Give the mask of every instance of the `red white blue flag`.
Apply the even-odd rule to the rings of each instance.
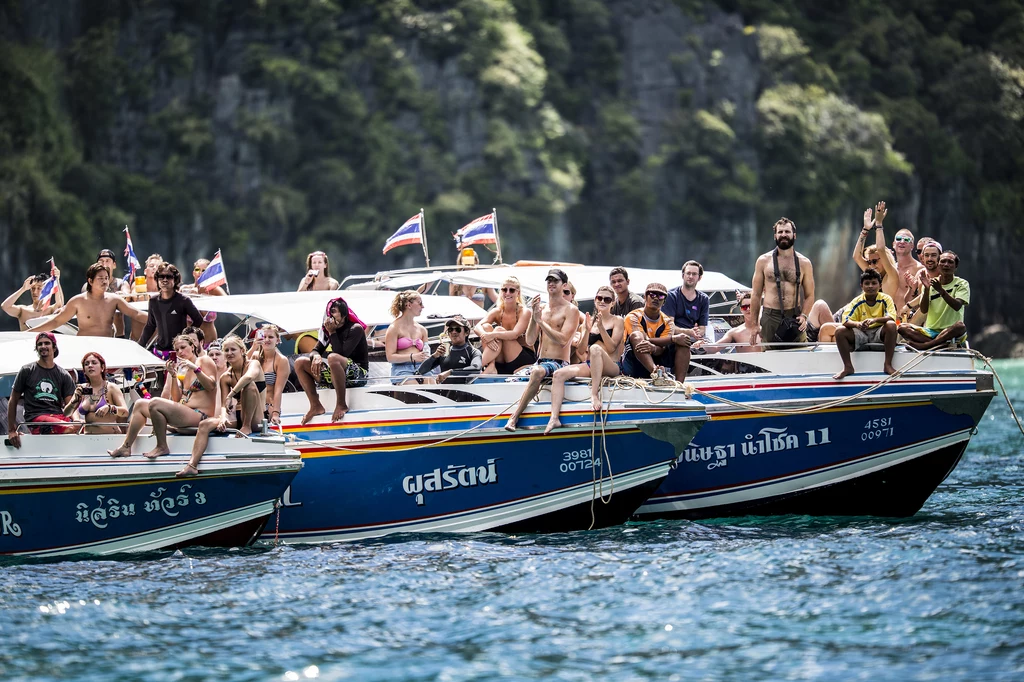
[[[51,257],[50,262],[51,263],[50,276],[44,283],[39,295],[39,300],[43,306],[49,305],[50,300],[55,292],[57,282],[55,265],[53,257]]]
[[[197,289],[201,291],[210,288],[218,286],[227,286],[227,280],[220,249],[219,248],[214,257],[210,262],[207,268],[196,282]]]
[[[496,243],[496,236],[494,214],[492,213],[480,217],[472,221],[460,229],[453,235],[457,244],[457,248],[461,248],[466,246],[482,244],[492,244]]]
[[[126,235],[126,246],[124,254],[127,259],[128,271],[126,279],[134,280],[137,271],[142,271],[142,266],[134,251],[132,242],[127,224],[124,231]]]
[[[409,219],[390,237],[386,241],[383,248],[383,253],[385,254],[392,249],[401,246],[423,243],[422,218],[422,213],[419,213]]]

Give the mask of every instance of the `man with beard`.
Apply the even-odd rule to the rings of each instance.
[[[916,273],[912,282],[908,281],[908,285],[912,285],[915,294],[900,310],[900,316],[903,321],[910,322],[919,325],[924,325],[925,315],[919,310],[921,303],[921,272],[929,281],[940,276],[938,263],[942,248],[938,242],[930,240],[918,250],[923,268]]]
[[[782,216],[772,228],[777,248],[760,256],[756,261],[752,284],[751,304],[751,318],[754,322],[750,333],[756,344],[758,338],[766,342],[806,342],[806,330],[808,314],[814,303],[814,284],[812,263],[807,257],[795,251],[796,229],[794,222]]]
[[[55,334],[43,332],[36,335],[35,344],[38,361],[24,365],[16,375],[9,400],[7,422],[9,443],[17,449],[21,446],[16,417],[18,405],[24,400],[24,416],[27,423],[35,425],[28,427],[32,433],[75,433],[79,425],[65,426],[46,426],[50,424],[65,424],[73,421],[63,413],[75,396],[75,384],[69,372],[54,363],[58,353]]]
[[[970,302],[970,287],[968,282],[955,274],[959,263],[958,255],[948,250],[941,253],[938,260],[939,276],[930,280],[923,270],[919,278],[923,287],[920,313],[925,313],[926,319],[924,325],[920,327],[910,324],[904,324],[899,327],[900,334],[906,339],[909,345],[919,350],[931,349],[951,341],[962,343],[966,341],[966,326],[963,322],[967,306]]]

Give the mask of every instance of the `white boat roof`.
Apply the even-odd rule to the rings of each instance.
[[[193,297],[193,301],[201,311],[236,315],[276,325],[286,333],[300,333],[319,329],[329,300],[342,297],[360,319],[371,327],[389,325],[394,319],[390,312],[390,306],[395,296],[395,292],[375,290],[335,290],[330,291],[288,292],[218,296]],[[422,295],[424,306],[423,314],[415,319],[424,324],[442,321],[461,314],[472,324],[486,316],[486,311],[465,297]],[[142,310],[147,310],[148,302],[132,304]]]
[[[81,361],[86,352],[97,352],[103,357],[109,368],[142,367],[162,367],[164,362],[136,343],[126,339],[88,336],[76,336],[60,334],[57,337],[58,356],[54,362],[69,371],[81,369]],[[1,332],[0,337],[0,375],[16,374],[22,366],[36,361],[38,357],[35,351],[35,339],[38,334],[31,332]]]
[[[531,265],[527,266],[496,266],[444,272],[439,270],[390,276],[382,272],[371,286],[395,290],[418,286],[426,282],[440,280],[456,284],[498,289],[507,277],[514,276],[519,279],[524,295],[546,294],[545,278],[552,265]],[[613,266],[599,266],[566,265],[557,267],[564,271],[577,290],[576,300],[592,300],[599,286],[608,284],[610,272]],[[664,270],[629,267],[628,271],[630,279],[630,290],[641,294],[651,282],[658,282],[671,289],[682,285],[681,270]],[[706,270],[696,289],[709,294],[723,291],[730,299],[738,291],[750,290],[750,286],[739,282],[721,273]],[[369,284],[355,285],[361,289]]]

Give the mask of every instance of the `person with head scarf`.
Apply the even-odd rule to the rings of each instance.
[[[368,374],[368,347],[365,334],[366,325],[351,311],[346,301],[339,297],[329,301],[323,323],[319,332],[317,344],[311,352],[295,359],[295,371],[311,406],[300,422],[305,424],[315,417],[326,412],[317,394],[317,384],[321,379],[335,388],[336,405],[331,418],[331,422],[337,422],[347,413],[346,388],[365,385]]]

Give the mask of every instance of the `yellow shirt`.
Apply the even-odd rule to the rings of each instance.
[[[888,316],[895,321],[897,316],[892,298],[884,293],[880,292],[876,295],[875,304],[869,304],[863,293],[851,301],[847,306],[844,321],[862,322],[866,320]],[[881,323],[871,324],[871,328],[880,327]]]

